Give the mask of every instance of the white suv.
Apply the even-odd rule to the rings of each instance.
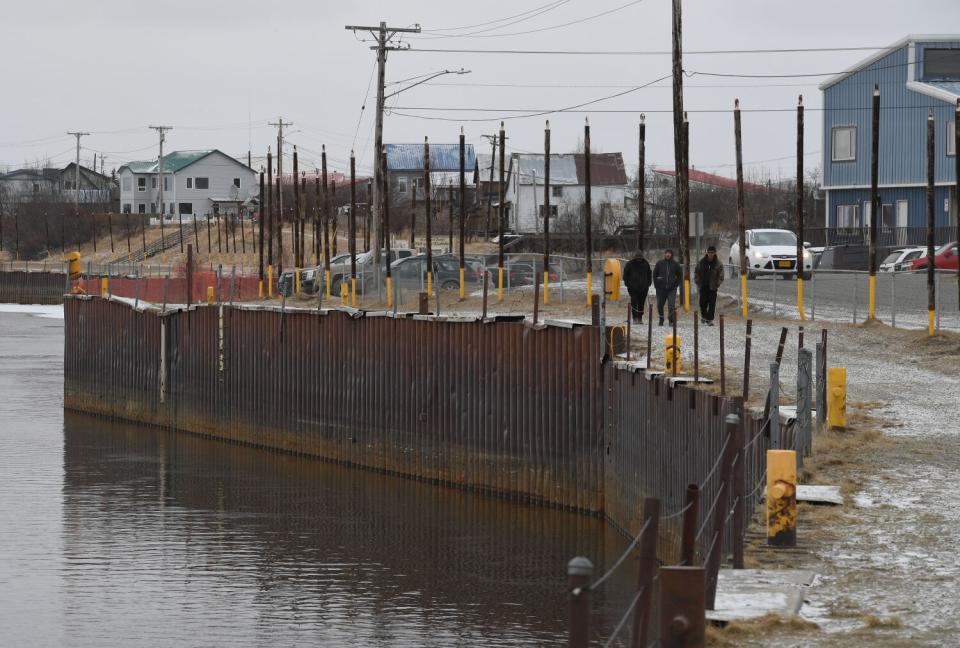
[[[796,235],[789,230],[777,229],[752,229],[745,232],[747,265],[748,278],[752,279],[761,274],[779,273],[788,278],[796,276]],[[740,244],[738,240],[731,246],[728,262],[733,277],[739,275]],[[813,257],[804,243],[803,269],[805,277],[813,268]]]

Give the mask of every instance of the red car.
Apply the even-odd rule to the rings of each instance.
[[[935,260],[934,267],[938,269],[957,270],[960,259],[960,247],[958,247],[958,243],[955,241],[943,245],[935,250]],[[927,269],[928,257],[924,257],[913,260],[912,270],[916,271]]]

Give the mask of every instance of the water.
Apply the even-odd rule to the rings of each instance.
[[[46,315],[0,311],[0,610],[1,644],[12,646],[456,646],[566,645],[565,563],[575,555],[587,555],[599,566],[622,552],[624,541],[598,519],[514,503],[240,446],[62,411],[63,322],[53,307],[35,307]],[[636,572],[629,560],[608,589],[596,595],[597,637],[605,637],[619,618]]]

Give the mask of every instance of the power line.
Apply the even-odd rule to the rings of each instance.
[[[672,55],[671,50],[539,50],[493,49],[446,48],[418,48],[407,50],[411,52],[439,53],[499,54],[506,55],[544,55],[581,56],[651,56]],[[877,51],[885,47],[863,46],[857,47],[794,48],[738,49],[710,50],[694,50],[684,51],[684,56],[691,55],[716,55],[817,53],[855,51]]]
[[[377,70],[377,62],[375,60],[373,65],[364,97],[359,114],[351,147],[355,149],[356,141],[366,104],[369,97],[370,90],[374,76]]]
[[[436,34],[418,37],[421,38],[456,38],[473,37],[507,27],[527,21],[546,13],[554,10],[570,2],[570,0],[558,0],[558,1],[540,8],[522,18],[476,31],[472,32],[457,34]],[[501,34],[494,34],[493,37],[503,35]]]
[[[503,18],[465,26],[442,28],[436,28],[429,30],[421,30],[425,33],[451,31],[457,31],[482,27],[497,23],[508,21],[540,10],[541,9],[555,5],[560,3],[556,1],[526,11],[521,13]]]
[[[536,83],[473,83],[438,82],[425,84],[431,86],[470,87],[528,88],[533,89],[604,89],[631,88],[636,86],[629,84],[578,84],[566,83],[562,84]],[[740,89],[779,87],[816,87],[816,82],[767,84],[762,83],[752,84],[685,84],[683,89],[698,88],[704,88],[717,89],[721,88]],[[672,84],[657,84],[647,87],[662,89],[672,89]],[[870,82],[871,87],[874,82]]]

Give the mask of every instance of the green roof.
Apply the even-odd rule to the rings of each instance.
[[[172,152],[164,156],[163,161],[163,171],[168,172],[175,173],[195,162],[215,152],[226,155],[216,149],[209,150],[199,150],[177,151]],[[124,165],[134,173],[158,173],[158,167],[156,159],[146,161],[136,161],[130,162]],[[237,164],[243,165],[241,162],[237,161]],[[230,156],[225,156],[232,160]]]

